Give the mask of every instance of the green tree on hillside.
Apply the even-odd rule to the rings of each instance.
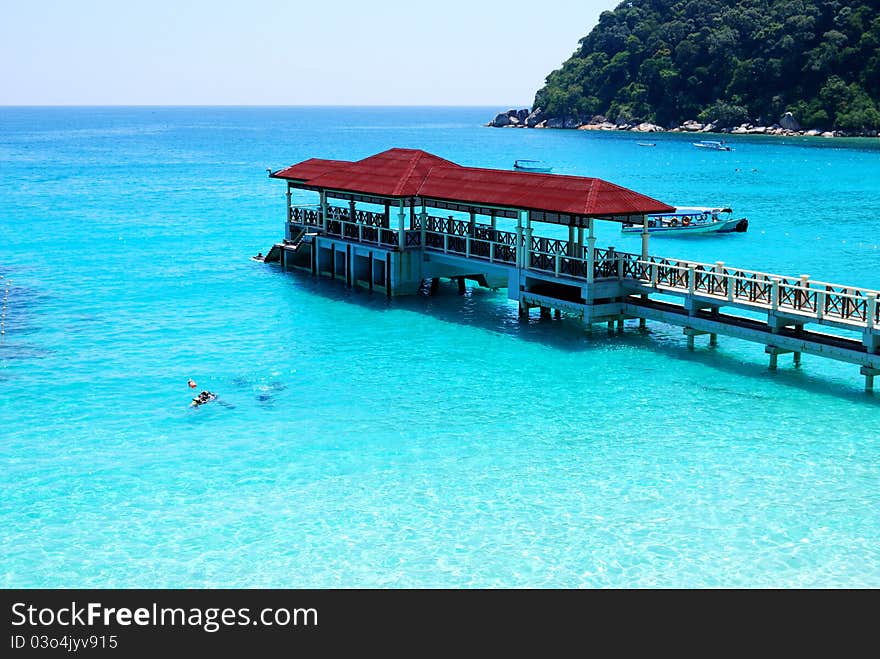
[[[580,41],[576,52],[558,69],[550,73],[543,88],[537,92],[534,103],[552,117],[586,120],[595,114],[605,114],[611,121],[651,121],[668,127],[696,117],[728,127],[751,120],[772,123],[788,110],[806,127],[860,132],[880,129],[880,3],[873,0],[629,0],[612,11],[603,12],[596,27]]]

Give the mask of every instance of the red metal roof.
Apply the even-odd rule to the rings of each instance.
[[[305,181],[338,167],[351,164],[349,161],[331,160],[312,158],[278,171],[272,174],[273,177],[294,180]]]
[[[520,172],[460,166],[421,150],[391,149],[356,162],[334,161],[311,159],[275,173],[273,177],[301,181],[313,187],[372,195],[398,197],[424,197],[469,203],[587,216],[634,215],[674,211],[673,207],[631,190],[596,178]]]

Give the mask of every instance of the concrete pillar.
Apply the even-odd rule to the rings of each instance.
[[[617,320],[617,331],[619,332],[623,332],[624,328],[624,318],[620,316]]]
[[[595,245],[596,239],[594,233],[594,219],[589,217],[588,224],[587,253],[587,283],[593,283],[595,278]]]
[[[645,214],[642,219],[641,248],[641,260],[646,261],[649,257],[649,239],[650,235],[648,229],[648,218]]]
[[[865,392],[873,392],[874,386],[874,374],[867,374],[863,377],[865,377]]]
[[[695,346],[695,336],[692,334],[688,334],[687,337],[687,345],[688,349],[693,350],[694,350]]]
[[[516,268],[523,268],[523,238],[522,215],[518,211],[517,215],[516,238]]]
[[[465,295],[466,291],[465,277],[457,277],[458,291],[459,295]]]
[[[423,201],[420,216],[420,241],[422,249],[424,249],[426,244],[426,234],[427,216],[426,205]]]
[[[326,194],[326,191],[322,190],[320,192],[320,201],[322,217],[322,226],[325,234],[327,230],[328,218],[328,206]]]
[[[292,204],[292,191],[290,182],[288,182],[287,185],[286,199],[287,207],[287,216],[288,222],[291,218]]]
[[[710,333],[709,345],[715,348],[718,344],[717,334],[713,333]]]
[[[770,352],[769,368],[772,370],[776,370],[778,366],[778,354],[774,351]]]
[[[520,318],[528,317],[529,313],[529,305],[521,301],[520,300],[519,305],[518,313]]]
[[[554,312],[554,316],[556,319],[560,319],[561,317],[561,310],[559,309],[555,309]]]
[[[356,212],[356,202],[352,199],[349,203],[349,222],[355,222]]]
[[[802,359],[801,360],[802,353],[797,351],[796,350],[793,354],[793,363],[795,367],[800,367]]]
[[[639,329],[646,329],[646,319],[644,318],[639,318]]]
[[[568,228],[568,236],[567,255],[573,258],[576,254],[576,228],[571,224]]]
[[[540,309],[540,317],[543,318],[550,318],[551,316],[551,310],[550,308],[545,306],[541,306]]]
[[[405,220],[406,215],[405,210],[405,204],[402,198],[399,203],[398,224],[398,246],[400,251],[403,252],[405,248],[406,243]]]
[[[522,211],[525,215],[526,219],[525,240],[524,238],[525,246],[524,256],[525,260],[523,267],[527,269],[531,267],[531,260],[532,238],[533,233],[531,224],[530,213],[527,211]]]

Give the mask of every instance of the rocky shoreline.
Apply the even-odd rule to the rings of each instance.
[[[702,123],[695,120],[689,120],[677,126],[665,127],[647,122],[617,123],[609,121],[603,115],[595,115],[585,123],[574,117],[563,118],[546,116],[540,107],[532,111],[527,108],[511,109],[497,114],[486,126],[504,128],[543,128],[612,131],[627,131],[643,133],[668,132],[733,134],[738,135],[762,135],[824,137],[878,137],[878,131],[870,131],[862,133],[849,133],[841,131],[804,130],[790,112],[785,113],[777,122],[770,125],[758,125],[747,123],[732,127],[721,126],[716,123]]]

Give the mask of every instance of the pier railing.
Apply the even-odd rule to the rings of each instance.
[[[696,296],[720,304],[734,304],[764,312],[777,311],[804,317],[804,322],[830,320],[871,329],[880,326],[880,291],[815,281],[806,276],[793,277],[728,267],[722,262],[711,264],[658,257],[643,259],[638,255],[609,249],[594,249],[592,264],[594,280],[613,279],[633,282],[655,291]],[[446,217],[424,216],[424,227],[420,215],[412,220],[413,228],[406,231],[405,247],[419,248],[510,265],[519,263],[517,251],[525,247],[526,238],[512,232],[499,230],[489,225]],[[527,269],[580,280],[589,280],[589,260],[586,248],[558,239],[532,236],[522,264]],[[356,211],[352,220],[349,209],[330,206],[328,210],[326,234],[340,238],[392,248],[400,246],[397,230],[387,227],[385,215],[366,211]],[[324,227],[320,208],[293,207],[290,211],[290,221],[297,224]]]
[[[722,304],[737,304],[763,311],[778,311],[805,316],[805,321],[830,319],[871,328],[880,326],[880,291],[811,280],[808,276],[793,277],[727,267],[721,262],[710,264],[653,257],[643,260],[638,255],[618,252],[615,256],[619,263],[618,278],[636,280],[654,290],[686,294],[715,300]]]

